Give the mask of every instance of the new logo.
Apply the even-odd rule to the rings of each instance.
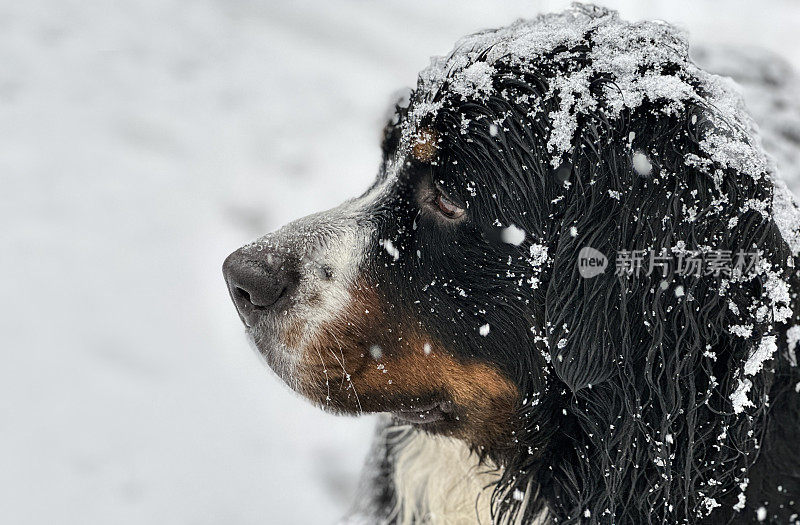
[[[592,278],[604,272],[604,271],[608,265],[608,261],[605,255],[593,248],[589,247],[584,247],[579,251],[577,265],[578,263],[578,270],[582,278]]]

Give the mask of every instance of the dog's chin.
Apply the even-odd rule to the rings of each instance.
[[[269,368],[285,383],[292,389],[304,395],[300,388],[302,381],[300,368],[301,360],[297,353],[288,348],[279,338],[257,327],[253,328],[248,327],[246,331],[252,348]]]
[[[428,429],[432,431],[442,430],[446,428],[451,428],[458,420],[457,409],[451,401],[435,401],[437,402],[414,406],[415,407],[408,406],[397,408],[388,411],[398,423],[410,424]]]
[[[300,385],[298,391],[319,408],[331,414],[350,416],[381,413],[391,415],[397,425],[411,425],[433,433],[444,434],[452,434],[464,420],[463,411],[451,401],[430,395],[420,396],[385,397],[381,394],[358,390],[345,386],[341,388],[342,378],[331,378],[327,384]]]

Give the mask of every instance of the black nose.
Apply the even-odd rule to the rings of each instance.
[[[286,307],[299,281],[299,275],[287,258],[269,250],[258,251],[250,247],[244,247],[230,254],[223,263],[223,273],[232,299],[243,321],[249,326],[253,326],[261,316]]]

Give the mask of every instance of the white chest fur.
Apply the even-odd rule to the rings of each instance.
[[[479,465],[477,456],[472,454],[463,442],[455,439],[428,435],[422,432],[409,429],[409,435],[405,438],[395,457],[394,481],[397,498],[397,509],[398,523],[404,525],[473,525],[477,523],[484,525],[492,524],[490,509],[492,491],[502,472],[490,465]],[[544,523],[544,520],[537,519],[535,523]]]

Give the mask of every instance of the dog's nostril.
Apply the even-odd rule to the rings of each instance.
[[[252,301],[249,293],[245,290],[241,288],[237,287],[235,287],[234,294],[240,298],[252,304]]]
[[[231,297],[239,313],[248,324],[255,322],[258,316],[271,310],[284,307],[299,283],[299,275],[297,271],[293,271],[291,262],[278,254],[248,251],[241,249],[228,256],[223,265],[223,271]]]

